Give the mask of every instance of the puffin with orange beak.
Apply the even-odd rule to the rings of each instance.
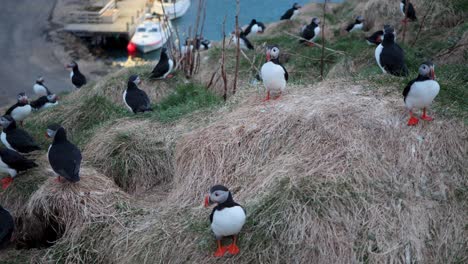
[[[267,91],[267,95],[265,101],[271,100],[270,99],[271,92],[277,94],[276,99],[280,97],[286,88],[286,84],[288,80],[289,76],[287,71],[285,67],[279,62],[279,55],[280,51],[277,46],[267,46],[266,57],[267,62],[261,67],[261,76],[264,85]]]
[[[32,110],[29,100],[27,96],[24,92],[22,92],[18,94],[17,99],[17,103],[12,106],[6,111],[5,115],[9,115],[21,126],[23,126],[23,121],[31,114]]]
[[[419,74],[417,78],[409,82],[405,88],[403,92],[404,99],[405,105],[409,112],[410,116],[408,123],[409,126],[417,125],[419,121],[418,118],[413,115],[413,109],[423,109],[423,113],[421,119],[428,121],[432,121],[434,119],[426,114],[426,110],[431,104],[440,91],[440,86],[436,80],[435,82],[435,75],[434,64],[429,61],[423,63],[419,68]]]
[[[239,253],[240,251],[237,245],[237,238],[246,220],[246,212],[242,206],[241,206],[233,200],[231,192],[225,186],[219,185],[215,185],[210,189],[210,193],[205,198],[205,207],[208,207],[213,204],[218,204],[214,208],[210,216],[211,228],[217,240],[217,250],[214,254],[215,257],[223,257],[227,250],[229,253],[234,255]],[[223,237],[228,237],[232,236],[233,240],[232,244],[228,246],[223,246],[221,241]]]

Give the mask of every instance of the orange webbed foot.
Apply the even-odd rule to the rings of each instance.
[[[229,253],[233,255],[235,255],[241,252],[240,251],[240,250],[237,245],[233,243],[234,244],[229,245],[228,248],[227,247]]]
[[[168,74],[166,78],[169,79],[174,77],[174,75],[173,74],[169,74],[169,76]]]
[[[435,118],[426,115],[422,115],[421,118],[422,120],[429,121],[433,121],[434,119]]]
[[[311,47],[314,47],[315,46],[314,43],[310,42],[307,42],[307,45]]]
[[[5,190],[8,188],[13,181],[13,178],[11,177],[8,177],[4,178],[1,180],[2,184],[2,189]]]
[[[227,248],[225,247],[220,247],[222,248],[218,248],[216,252],[214,254],[215,257],[223,257],[225,254],[227,250]]]
[[[409,120],[408,122],[408,126],[412,126],[417,125],[419,121],[416,117],[412,116]]]

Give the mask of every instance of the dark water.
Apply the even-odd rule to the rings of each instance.
[[[292,6],[296,2],[302,5],[309,3],[320,3],[324,0],[317,0],[313,1],[309,0],[240,0],[240,6],[239,23],[241,26],[249,23],[254,18],[264,23],[270,23],[278,20],[284,12]],[[226,15],[226,35],[235,28],[236,0],[206,0],[206,15],[203,33],[204,39],[214,40],[218,40],[222,39],[222,23]],[[181,40],[185,39],[190,28],[195,26],[198,6],[198,0],[192,0],[192,5],[184,16],[172,21],[173,26],[178,28],[179,35]],[[119,61],[123,61],[127,60],[127,55],[126,50],[121,48],[117,50],[112,50],[110,55]],[[138,53],[136,56],[147,60],[159,59],[159,50],[145,54]],[[329,3],[343,2],[343,0],[333,0]]]

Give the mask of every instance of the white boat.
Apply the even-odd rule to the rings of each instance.
[[[191,4],[191,0],[155,0],[153,6],[153,11],[158,14],[161,15],[165,15],[170,19],[174,19],[182,16],[186,13],[189,8]]]
[[[170,21],[165,21],[164,17],[154,18],[147,13],[145,21],[140,24],[136,29],[135,33],[131,39],[130,45],[132,45],[141,52],[145,53],[153,51],[161,48],[168,40],[171,34],[172,28]]]

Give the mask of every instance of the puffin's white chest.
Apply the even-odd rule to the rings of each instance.
[[[375,52],[375,58],[378,65],[381,69],[383,73],[386,73],[385,69],[382,66],[380,62],[380,56],[382,52],[383,48],[383,46],[384,45],[380,44],[376,47]]]
[[[163,78],[165,78],[172,72],[174,64],[172,59],[169,59],[168,62],[169,66],[169,70],[164,74]]]
[[[265,88],[269,91],[277,92],[284,91],[286,86],[285,73],[284,69],[279,65],[276,64],[272,62],[267,62],[262,66],[261,71],[261,77],[262,77]]]
[[[290,19],[292,20],[293,19],[299,14],[299,10],[295,9],[293,12],[293,14]]]
[[[261,29],[257,24],[254,24],[251,29],[251,32],[256,34],[257,33],[262,30]]]
[[[319,35],[320,34],[320,30],[321,30],[319,26],[318,26],[314,28],[314,38],[313,36],[312,41],[316,39]]]
[[[400,10],[403,15],[404,16],[405,16],[404,5],[401,1],[400,4]]]
[[[123,100],[125,104],[130,111],[131,112],[133,112],[133,110],[128,104],[126,98],[127,94],[127,90],[125,90],[123,94]]]
[[[47,89],[43,86],[36,83],[35,85],[34,83],[33,89],[34,93],[39,96],[47,96]]]
[[[244,40],[241,38],[239,38],[239,44],[240,48],[246,50],[248,49],[246,44]],[[237,44],[238,38],[235,36],[233,36],[232,40],[234,45],[236,46]]]
[[[16,107],[11,113],[12,118],[17,121],[22,121],[31,114],[32,109],[30,105],[28,104],[29,105],[20,106]]]
[[[11,177],[15,177],[17,175],[17,171],[15,169],[11,169],[6,163],[5,164],[1,158],[0,159],[0,172],[6,173],[10,175]]]
[[[238,234],[241,230],[246,220],[246,216],[244,210],[239,206],[233,206],[235,207],[225,208],[219,211],[218,210],[214,211],[212,225],[211,223],[211,228],[214,233],[216,237],[222,237],[234,235]]]
[[[56,103],[52,103],[48,102],[44,104],[41,108],[42,109],[47,109],[55,106],[58,105],[58,101],[54,102]]]
[[[363,23],[358,23],[360,24],[355,24],[353,27],[350,31],[351,32],[355,31],[356,30],[362,30],[363,26]]]
[[[1,135],[0,133],[0,138],[2,142],[5,146],[6,147],[9,149],[16,151],[16,150],[12,148],[10,144],[9,144],[7,140],[7,136],[5,132],[2,131]]]
[[[72,79],[74,75],[74,72],[72,70],[70,73],[70,79]]]
[[[436,81],[432,80],[425,80],[427,81],[414,82],[406,98],[405,103],[408,109],[417,108],[422,108],[430,106],[432,102],[438,94],[440,90],[440,86]]]

